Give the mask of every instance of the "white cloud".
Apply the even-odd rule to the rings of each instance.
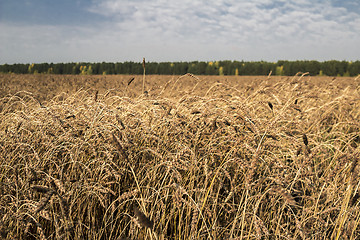
[[[0,23],[0,29],[2,29],[0,36],[1,42],[6,44],[0,47],[1,54],[0,57],[0,63],[16,63],[47,62],[58,62],[81,61],[82,58],[89,58],[94,50],[94,43],[99,42],[100,41],[92,37],[97,33],[92,29],[73,26],[58,26],[44,25],[26,26],[15,24],[9,24]]]
[[[270,39],[266,36],[275,32],[280,33],[288,39],[293,40],[292,33],[296,31],[306,31],[309,36],[316,38],[319,32],[326,28],[330,31],[323,32],[325,38],[332,37],[331,31],[336,30],[345,33],[353,31],[348,26],[355,26],[354,21],[359,19],[359,15],[354,13],[348,15],[345,8],[333,8],[329,2],[315,2],[307,0],[297,1],[274,1],[260,0],[251,2],[245,1],[193,1],[189,0],[181,1],[140,1],[106,0],[91,6],[91,11],[108,16],[117,21],[117,31],[136,32],[140,35],[157,38],[159,33],[165,33],[169,36],[187,38],[193,37],[200,41],[213,40],[227,43],[237,40],[241,45],[254,38]],[[272,4],[277,8],[266,8]]]
[[[154,0],[150,1],[140,0],[100,0],[92,2],[87,11],[104,16],[107,20],[92,28],[68,26],[56,27],[49,26],[17,27],[3,25],[0,29],[11,28],[0,33],[1,37],[5,43],[12,45],[11,49],[19,56],[25,52],[30,60],[36,49],[48,49],[43,58],[48,54],[48,58],[69,59],[82,59],[86,61],[118,61],[135,60],[140,61],[145,56],[155,61],[199,60],[230,59],[245,60],[312,59],[324,60],[329,59],[357,59],[360,54],[358,43],[360,36],[360,14],[355,11],[350,11],[348,7],[336,7],[328,1],[294,0],[257,0],[253,1],[217,0],[189,0],[177,1]],[[1,52],[5,51],[8,57],[10,50],[1,48]]]

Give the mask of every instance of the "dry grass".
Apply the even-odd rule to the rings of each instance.
[[[306,239],[356,239],[360,234],[359,178],[360,108],[360,82],[354,79],[317,78],[298,75],[290,78],[260,77],[240,82],[241,78],[183,76],[169,76],[165,79],[158,76],[147,76],[148,95],[143,95],[141,76],[123,76],[120,82],[114,77],[101,79],[89,87],[77,89],[77,82],[69,77],[73,85],[60,84],[55,97],[45,94],[46,87],[39,87],[43,92],[29,93],[29,81],[9,86],[10,93],[2,93],[0,110],[0,237],[6,239]],[[1,79],[11,78],[7,84],[15,82],[16,75],[2,75]],[[29,75],[19,75],[24,79]],[[11,92],[15,89],[22,92]]]

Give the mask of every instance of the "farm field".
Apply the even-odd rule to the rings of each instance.
[[[294,76],[197,76],[190,74],[179,76],[147,75],[143,94],[143,75],[30,75],[0,74],[0,238],[7,239],[357,239],[360,234],[360,195],[359,191],[360,127],[360,79],[352,77],[317,77],[299,74]]]

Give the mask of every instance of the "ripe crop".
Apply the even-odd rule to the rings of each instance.
[[[67,76],[41,75],[37,76],[3,74],[0,83],[7,88],[0,93],[0,236],[4,239],[310,239],[356,239],[360,234],[359,178],[360,110],[360,81],[353,78],[310,77],[305,74],[288,77],[261,76],[249,78],[232,76],[200,77],[189,74],[182,76],[146,76],[146,82],[143,76]]]

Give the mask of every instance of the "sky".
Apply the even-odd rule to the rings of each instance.
[[[329,60],[344,60],[351,61],[360,60],[360,0],[255,0],[251,1],[239,0],[65,0],[0,0],[0,64],[54,62],[119,62],[130,61],[141,62],[143,57],[148,61],[157,62],[234,60],[243,61],[314,60],[322,61]]]

